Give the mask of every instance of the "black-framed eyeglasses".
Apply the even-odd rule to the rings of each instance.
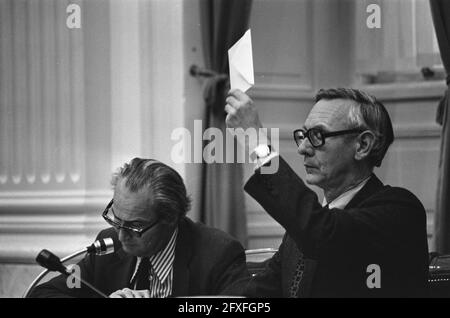
[[[304,129],[298,129],[293,131],[293,136],[298,148],[302,141],[307,137],[312,146],[316,148],[325,145],[325,139],[329,137],[344,135],[348,134],[359,133],[363,132],[363,130],[359,128],[350,129],[331,132],[324,132],[321,128],[314,127],[305,131]]]
[[[123,229],[135,234],[139,237],[145,232],[152,228],[160,222],[157,220],[149,224],[144,225],[142,221],[124,221],[115,216],[114,212],[112,208],[113,202],[113,198],[103,212],[102,216],[106,222],[118,230]],[[133,227],[132,223],[142,223]]]

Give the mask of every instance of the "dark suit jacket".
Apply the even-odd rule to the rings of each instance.
[[[279,168],[276,174],[261,174],[257,170],[245,186],[245,190],[279,223],[287,230],[277,253],[267,262],[265,272],[253,278],[246,286],[245,294],[250,296],[277,297],[288,297],[290,287],[300,253],[306,258],[304,274],[299,289],[299,297],[393,297],[426,296],[427,290],[428,262],[428,254],[425,210],[419,200],[411,193],[405,189],[384,185],[374,174],[343,210],[323,208],[319,203],[316,194],[310,190],[280,156]],[[369,264],[378,264],[381,270],[381,289],[369,289],[366,282],[372,272],[366,272]]]
[[[227,288],[240,278],[248,276],[246,267],[244,250],[241,244],[222,231],[208,227],[200,223],[195,223],[187,218],[182,218],[179,223],[174,264],[172,296],[213,295],[228,294]],[[88,255],[78,263],[81,269],[81,274],[83,278],[107,295],[117,290],[127,287],[135,267],[136,257],[128,255],[121,249],[111,254],[102,256]],[[37,287],[30,297],[98,297],[86,288],[68,288],[66,284],[66,278],[61,275]],[[114,229],[110,228],[100,232],[97,238],[112,237],[118,241],[117,235]]]

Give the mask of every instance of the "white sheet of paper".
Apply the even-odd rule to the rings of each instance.
[[[230,83],[231,89],[239,89],[245,92],[254,85],[254,79],[253,60],[252,53],[251,30],[249,29],[228,51],[229,65],[230,79]]]

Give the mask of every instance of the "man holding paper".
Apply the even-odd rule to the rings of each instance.
[[[379,166],[394,137],[390,118],[384,106],[372,96],[354,89],[330,89],[319,91],[315,97],[316,103],[300,129],[294,130],[294,138],[306,172],[306,183],[320,187],[324,192],[324,201],[320,203],[316,195],[269,145],[258,145],[258,149],[269,148],[259,161],[267,165],[272,160],[279,160],[278,171],[273,174],[263,174],[258,166],[244,188],[270,215],[287,230],[277,253],[268,262],[265,272],[253,278],[247,285],[244,293],[251,296],[288,297],[412,297],[426,295],[428,270],[428,255],[425,210],[419,200],[406,189],[384,185],[373,172],[374,166]],[[254,102],[240,90],[231,90],[225,108],[228,114],[226,121],[229,128],[262,128]]]
[[[254,173],[243,188],[287,231],[277,253],[267,261],[265,271],[250,279],[244,286],[244,295],[256,297],[414,297],[427,295],[428,254],[425,210],[418,198],[406,189],[384,185],[373,172],[374,168],[380,166],[385,155],[394,138],[392,124],[388,113],[383,104],[374,97],[355,88],[320,89],[315,97],[315,104],[305,121],[299,118],[299,127],[292,133],[306,171],[306,183],[320,187],[324,192],[324,202],[319,202],[317,196],[268,143],[255,146],[255,153],[259,159]],[[241,81],[231,81],[231,88],[224,108],[227,113],[226,123],[229,128],[258,129],[262,127],[256,107],[250,97],[242,91],[249,87],[242,85],[243,76],[238,77]],[[271,175],[260,170],[274,160],[278,160],[278,170]],[[230,61],[230,79],[236,78],[236,72],[240,72],[239,63]]]

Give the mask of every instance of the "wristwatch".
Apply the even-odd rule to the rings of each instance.
[[[267,157],[271,152],[271,145],[261,144],[257,146],[254,151],[259,160],[260,159]]]
[[[254,161],[261,159],[263,159],[270,155],[272,149],[270,145],[262,144],[261,144],[256,147],[251,155],[251,159]]]

